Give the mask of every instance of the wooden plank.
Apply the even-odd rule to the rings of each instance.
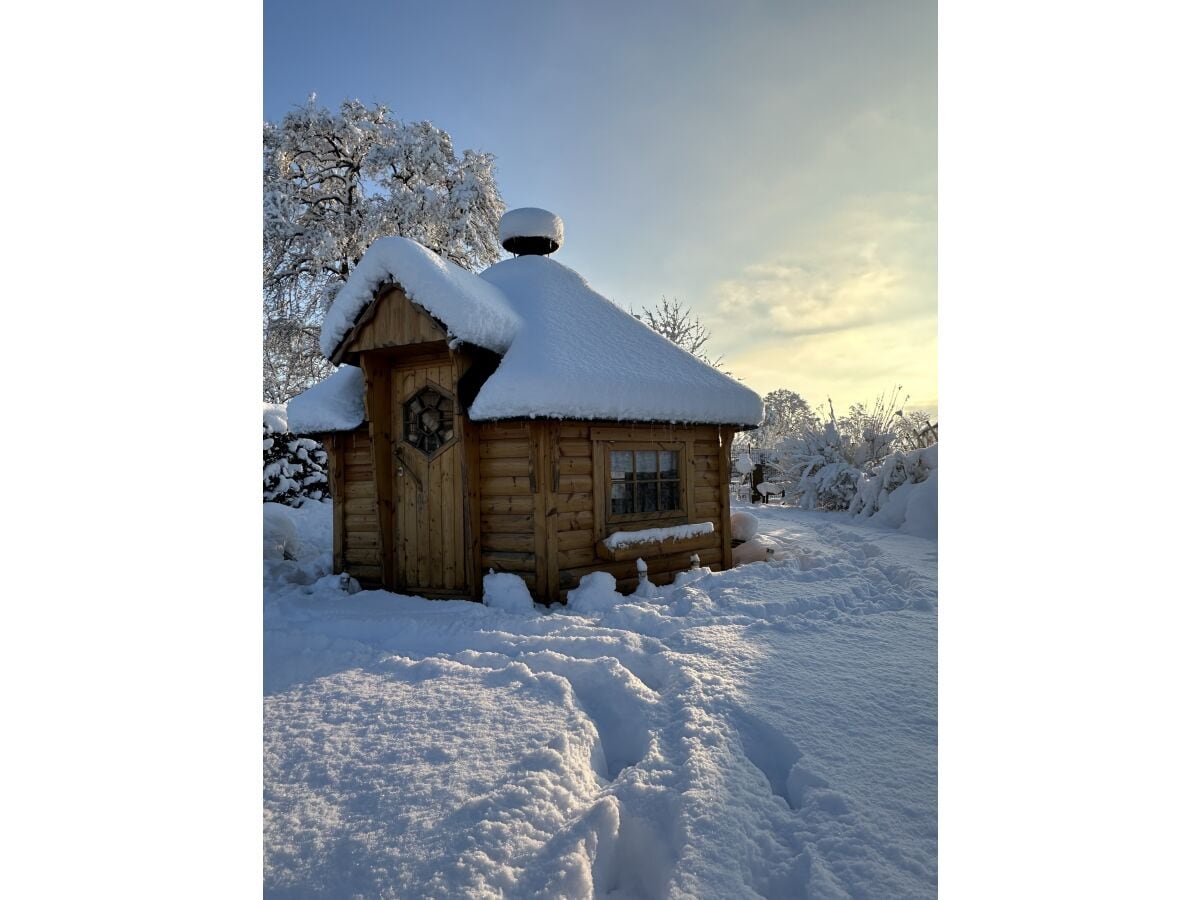
[[[345,488],[345,494],[348,499],[370,499],[373,503],[377,495],[376,486],[374,479],[366,482],[353,482],[347,481]]]
[[[527,494],[523,496],[515,496],[501,495],[482,497],[479,502],[480,509],[483,515],[510,514],[531,514],[533,509],[533,498]],[[477,483],[474,489],[479,494],[479,487]]]
[[[465,512],[467,573],[472,596],[477,599],[482,599],[481,526],[481,515],[483,508],[479,480],[479,438],[478,429],[464,417],[464,458],[463,463],[466,481],[467,507]],[[510,498],[496,498],[492,505],[494,511],[499,512],[500,500]]]
[[[509,422],[478,422],[480,440],[481,444],[498,440],[510,440],[521,439],[528,447],[528,423],[524,422],[515,423]]]
[[[721,514],[719,501],[713,500],[711,501],[697,502],[695,507],[696,515],[699,520],[706,520],[717,521]]]
[[[360,564],[348,564],[344,570],[349,574],[361,580],[372,580],[381,581],[382,577],[382,567],[378,565]]]
[[[712,456],[718,456],[722,453],[722,448],[719,440],[706,440],[697,439],[695,442],[694,451],[697,455]]]
[[[535,545],[535,534],[520,534],[490,533],[485,531],[481,537],[484,553],[496,551],[532,553],[537,552]]]
[[[345,501],[344,508],[347,515],[368,515],[378,520],[377,504],[373,494],[368,497],[356,497]]]
[[[534,496],[533,520],[534,524],[534,550],[536,562],[537,590],[534,597],[544,601],[549,595],[548,583],[547,532],[546,514],[548,506],[547,500],[551,485],[549,479],[543,475],[548,469],[546,463],[548,455],[546,426],[544,422],[532,422],[530,429],[531,459],[530,464],[529,487]]]
[[[557,522],[560,535],[566,532],[584,529],[590,534],[592,528],[594,515],[589,506],[586,510],[567,512],[559,510]]]
[[[383,579],[385,586],[392,590],[396,583],[394,540],[395,507],[394,498],[394,477],[392,461],[392,423],[391,406],[392,384],[390,367],[373,354],[364,354],[361,358],[365,382],[366,405],[369,422],[369,432],[374,464],[374,484],[377,500],[380,542],[382,553],[376,560],[358,560],[365,562],[379,562],[383,567]]]
[[[485,552],[480,555],[484,573],[491,569],[500,572],[520,572],[535,573],[537,568],[534,555],[530,553],[504,552]]]
[[[557,532],[557,546],[560,551],[583,549],[594,550],[594,544],[593,535],[590,527],[585,529]]]
[[[729,483],[722,477],[721,472],[728,469],[728,462],[726,461],[720,470],[712,471],[697,471],[694,476],[694,481],[697,486],[704,486],[717,487]]]
[[[605,462],[606,446],[602,443],[596,440],[593,444],[593,474],[601,476],[594,479],[594,487],[592,491],[593,517],[593,526],[594,540],[600,540],[605,536],[604,532],[606,524],[608,496],[607,479],[607,467]]]
[[[590,479],[592,471],[592,460],[590,454],[586,457],[571,457],[561,456],[556,460],[560,476],[572,475],[579,476],[586,476]],[[559,490],[566,490],[560,486]]]
[[[694,493],[697,503],[718,502],[721,491],[720,485],[704,485],[694,487]]]
[[[343,520],[346,516],[345,505],[345,482],[343,461],[346,454],[344,447],[346,442],[342,435],[334,434],[328,448],[330,458],[330,485],[334,508],[332,541],[333,573],[341,573],[344,568],[344,540],[343,535],[344,527]],[[371,520],[371,527],[376,526],[373,517],[367,516]]]
[[[572,475],[560,474],[559,481],[559,487],[562,493],[580,493],[587,492],[592,490],[592,477],[590,474],[586,475]]]
[[[582,424],[558,423],[560,439],[574,440],[583,439],[590,444],[589,433],[590,435],[591,424]]]
[[[483,440],[480,445],[480,455],[482,459],[505,458],[514,458],[528,460],[531,456],[531,444],[528,438],[523,439]]]
[[[400,520],[403,524],[401,546],[404,559],[404,585],[409,586],[418,585],[418,551],[416,530],[418,526],[416,513],[417,505],[417,485],[413,478],[402,476],[399,485],[403,501],[401,505]],[[395,373],[398,386],[397,406],[415,392],[417,380],[415,370],[409,369]]]
[[[574,568],[591,564],[598,559],[593,546],[589,545],[583,548],[564,549],[559,551],[556,555],[558,570]]]
[[[558,581],[558,548],[559,544],[557,503],[552,502],[551,495],[556,496],[563,478],[561,466],[563,461],[559,458],[558,449],[560,426],[557,422],[549,422],[544,427],[545,444],[542,476],[539,480],[541,485],[541,493],[546,499],[544,530],[545,547],[544,551],[547,562],[547,574],[546,578],[547,592],[544,596],[547,601],[557,603],[560,599]]]
[[[528,475],[529,457],[511,457],[509,458],[481,458],[481,476],[485,478]]]
[[[733,567],[731,539],[730,514],[730,495],[729,488],[731,464],[731,443],[736,431],[731,427],[723,427],[719,430],[722,449],[720,459],[721,463],[718,475],[719,486],[718,501],[721,510],[718,528],[721,540],[721,568],[727,570]]]
[[[621,545],[612,550],[603,542],[599,542],[594,545],[595,556],[602,559],[617,561],[641,558],[648,560],[652,557],[670,556],[681,553],[691,553],[703,549],[720,546],[720,535],[714,528],[714,532],[683,539],[673,538],[660,541]]]
[[[594,513],[594,504],[592,492],[585,493],[561,494],[556,495],[555,503],[558,513],[588,511]]]
[[[590,459],[592,454],[592,449],[591,442],[587,440],[577,439],[564,439],[559,441],[559,454],[563,457],[585,457]]]
[[[369,481],[373,480],[374,469],[372,465],[369,464],[365,465],[345,465],[345,476],[348,481]]]
[[[530,534],[534,532],[532,515],[489,515],[481,517],[481,528],[484,532],[495,533],[511,533]]]
[[[532,494],[529,476],[519,477],[496,477],[488,478],[480,476],[480,491],[483,496],[516,496]]]
[[[338,451],[343,454],[345,465],[354,466],[368,466],[372,465],[372,457],[369,448],[363,448],[359,449],[350,449]]]
[[[380,547],[380,542],[378,534],[374,531],[367,532],[363,531],[349,531],[344,534],[344,548]]]
[[[591,427],[591,437],[592,441],[647,442],[673,442],[695,440],[695,428],[690,426],[648,425],[637,426],[609,427]]]
[[[341,520],[342,526],[346,531],[370,531],[377,534],[378,528],[377,514],[373,512],[369,514],[358,514],[346,513],[342,516],[335,518],[335,528]]]
[[[379,548],[346,548],[344,552],[345,560],[347,564],[355,564],[362,563],[379,565],[381,562],[381,556]]]
[[[401,288],[388,286],[381,289],[377,297],[362,315],[344,344],[344,353],[355,353],[391,347],[399,347],[422,343],[446,340],[447,334],[428,314],[414,305]]]
[[[694,455],[691,444],[684,444],[682,454],[682,487],[683,495],[682,500],[688,522],[694,524],[697,520],[697,516],[695,490],[697,481]]]

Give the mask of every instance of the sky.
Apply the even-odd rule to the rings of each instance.
[[[838,410],[902,386],[908,408],[937,412],[937,12],[935,2],[566,2],[264,2],[263,118],[273,121],[315,92],[319,103],[335,106],[346,97],[385,104],[403,121],[427,119],[451,134],[456,146],[494,153],[498,184],[507,205],[550,208],[564,219],[566,238],[554,258],[581,273],[601,294],[634,311],[676,297],[713,333],[707,351],[759,394],[788,387],[818,406],[830,399]]]

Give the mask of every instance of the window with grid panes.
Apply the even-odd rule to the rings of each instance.
[[[677,449],[622,449],[609,449],[609,473],[610,477],[609,508],[610,516],[651,516],[657,513],[682,512],[681,479],[681,451]]]

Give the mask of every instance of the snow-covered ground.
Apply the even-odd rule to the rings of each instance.
[[[286,514],[296,529],[265,546],[265,890],[268,897],[932,897],[937,891],[937,549],[934,541],[792,509],[755,507],[763,537],[777,548],[777,557],[582,615],[565,609],[514,612],[467,602],[436,602],[371,590],[347,594],[329,574],[330,505],[312,503]]]

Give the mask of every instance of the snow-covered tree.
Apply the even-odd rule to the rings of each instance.
[[[787,389],[777,389],[764,396],[764,421],[755,438],[759,446],[770,446],[786,436],[798,434],[818,428],[819,419],[806,400],[795,392]]]
[[[799,395],[787,390],[772,391],[765,399],[766,418],[760,443],[771,470],[770,479],[784,486],[790,501],[806,508],[825,509],[847,509],[852,503],[864,474],[876,471],[892,453],[922,448],[926,442],[919,436],[929,421],[926,414],[918,412],[905,415],[898,385],[888,394],[880,394],[869,409],[865,404],[853,404],[845,415],[838,416],[830,400],[827,417],[822,421]]]
[[[667,300],[665,295],[653,309],[644,307],[639,315],[635,313],[635,317],[661,335],[715,368],[720,368],[723,356],[712,361],[703,349],[711,337],[711,333],[692,312],[690,308],[684,309],[677,299]]]
[[[348,99],[335,111],[317,105],[314,94],[306,105],[288,113],[277,123],[264,124],[263,163],[264,189],[263,264],[264,310],[264,401],[284,402],[329,371],[317,345],[321,320],[334,295],[373,240],[383,235],[407,236],[465,268],[478,270],[499,260],[498,222],[503,209],[490,154],[467,150],[457,155],[449,135],[429,122],[399,123],[385,105],[368,106]]]

